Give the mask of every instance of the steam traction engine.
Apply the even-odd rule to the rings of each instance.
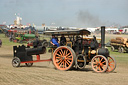
[[[65,35],[66,39],[66,43],[65,43],[62,41],[60,41],[60,44],[63,46],[58,47],[50,45],[50,42],[48,45],[48,49],[49,47],[52,51],[52,58],[51,58],[54,65],[57,69],[62,70],[69,70],[73,68],[74,67],[81,69],[85,68],[85,66],[89,64],[90,61],[91,63],[92,69],[96,72],[112,72],[116,67],[116,63],[114,58],[109,55],[109,52],[107,48],[105,48],[105,28],[103,25],[101,28],[101,43],[98,43],[96,38],[94,35],[93,38],[84,38],[86,35],[90,35],[90,32],[87,30],[68,30],[46,31],[45,30],[44,35],[57,35],[55,36],[59,38],[59,36],[64,35]],[[21,51],[19,46],[19,49],[16,47],[13,48],[18,50],[14,50],[14,56],[15,56],[12,62],[15,65],[12,65],[16,67],[20,64],[16,61],[20,61],[21,59],[21,63],[26,63],[27,66],[31,66],[31,63],[36,62],[42,61],[37,58],[37,61],[33,61],[32,59],[32,55],[37,55],[37,57],[41,54],[45,53],[45,49],[44,51],[46,45],[44,46],[39,46],[41,47],[36,46],[36,48],[27,48],[23,47],[24,50]],[[50,61],[50,59],[46,60],[41,60],[44,61]],[[47,44],[45,39],[43,43]]]

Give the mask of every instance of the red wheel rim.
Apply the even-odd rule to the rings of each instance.
[[[115,60],[113,58],[109,56],[108,59],[108,67],[107,72],[111,72],[115,69],[116,63],[115,65]]]
[[[95,72],[105,72],[106,71],[108,66],[108,62],[106,58],[103,56],[95,56],[92,60],[91,62],[92,68]]]
[[[61,47],[56,50],[55,51],[53,57],[53,62],[56,68],[60,70],[66,70],[70,69],[73,63],[73,55],[71,51],[72,50],[70,50],[66,47]]]

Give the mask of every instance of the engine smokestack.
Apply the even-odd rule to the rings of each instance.
[[[105,26],[101,26],[101,48],[104,48],[105,46]]]

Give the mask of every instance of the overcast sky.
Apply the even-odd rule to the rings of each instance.
[[[86,27],[95,27],[103,25],[109,26],[112,25],[122,25],[120,26],[128,25],[128,0],[0,0],[0,24],[3,24],[1,23],[6,22],[7,26],[9,24],[13,24],[13,22],[15,18],[15,13],[20,14],[21,17],[23,18],[22,23],[22,24],[33,23],[36,25],[40,25],[43,23],[45,23],[47,25],[51,25],[51,23],[55,23],[55,25],[60,26],[67,26]]]

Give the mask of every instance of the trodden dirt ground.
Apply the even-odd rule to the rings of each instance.
[[[12,67],[12,64],[11,64],[13,56],[12,46],[2,46],[0,49],[0,85],[43,85],[47,84],[48,85],[128,85],[128,61],[125,61],[125,63],[121,62],[120,61],[120,57],[124,55],[126,56],[121,58],[126,58],[124,59],[128,60],[128,54],[118,54],[114,53],[110,56],[114,56],[117,61],[117,67],[114,72],[110,73],[96,73],[92,71],[91,66],[92,65],[86,65],[85,69],[81,70],[82,71],[78,70],[72,69],[74,70],[64,71],[56,70],[53,65],[52,62],[47,62],[33,63],[35,64],[31,67],[27,67],[23,64],[21,64],[21,67],[16,68]],[[42,60],[43,59],[47,59],[50,58],[51,54],[47,53],[48,54],[41,55]],[[108,37],[110,37],[109,35]]]

